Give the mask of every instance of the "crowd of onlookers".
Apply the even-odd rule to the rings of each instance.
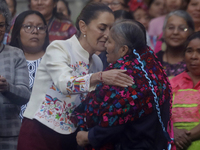
[[[26,150],[68,149],[82,149],[77,144],[84,147],[90,145],[87,149],[97,148],[122,150],[128,148],[145,150],[145,148],[162,150],[167,142],[172,144],[172,149],[182,150],[196,150],[200,149],[200,54],[200,0],[90,0],[80,13],[75,24],[70,20],[71,13],[68,2],[64,0],[29,0],[28,10],[16,15],[17,0],[0,0],[0,150],[16,150]],[[80,126],[78,130],[74,122],[77,118]],[[160,132],[168,133],[166,140]],[[121,145],[115,144],[117,137]],[[70,120],[73,115],[79,116],[74,119]],[[159,131],[159,135],[151,136]],[[157,137],[159,137],[162,142],[157,141]],[[125,135],[120,137],[121,132]],[[157,146],[151,147],[152,143]],[[124,70],[129,70],[125,74]],[[142,101],[137,103],[138,99]],[[132,102],[129,97],[133,98]]]

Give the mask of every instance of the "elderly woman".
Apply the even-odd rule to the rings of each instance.
[[[185,43],[189,35],[194,32],[194,24],[192,19],[188,13],[184,11],[180,10],[178,10],[173,12],[169,13],[165,19],[163,30],[163,37],[165,44],[166,42],[166,47],[161,47],[164,49],[163,50],[157,53],[158,58],[163,66],[164,69],[168,77],[173,77],[181,73],[185,70],[186,64],[185,64],[183,55],[184,53]]]
[[[0,150],[11,150],[16,149],[19,132],[21,124],[19,117],[20,105],[27,103],[30,95],[28,84],[28,71],[26,63],[26,60],[24,56],[23,51],[17,48],[2,44],[3,39],[5,32],[9,25],[10,18],[9,14],[9,10],[5,1],[1,0],[0,1],[0,56]]]
[[[101,83],[97,86],[96,90],[89,93],[85,101],[75,110],[78,117],[80,126],[84,130],[89,130],[88,132],[84,131],[77,132],[77,141],[79,145],[84,146],[92,145],[92,147],[103,150],[116,149],[113,147],[117,147],[120,149],[137,149],[144,150],[157,149],[159,150],[167,148],[167,140],[171,141],[167,132],[166,132],[170,117],[170,110],[171,94],[170,85],[162,67],[152,51],[148,49],[146,44],[145,29],[139,22],[135,22],[128,20],[124,20],[117,23],[111,28],[108,41],[106,45],[108,54],[107,55],[107,61],[111,63],[106,70],[119,69],[126,69],[129,76],[134,79],[135,84],[134,85],[122,88],[117,86],[110,86],[105,83]]]
[[[103,67],[99,57],[93,53],[97,51],[104,51],[109,31],[114,21],[114,16],[112,10],[104,4],[100,3],[90,3],[85,6],[77,19],[77,29],[80,31],[78,37],[74,36],[68,40],[57,40],[50,44],[47,49],[38,68],[30,100],[27,108],[24,114],[24,118],[20,132],[18,147],[18,150],[37,150],[41,149],[46,150],[62,150],[60,149],[75,150],[77,147],[76,138],[77,127],[73,119],[72,114],[73,110],[78,106],[85,97],[88,92],[94,90],[97,83],[104,82],[109,85],[116,85],[124,87],[134,84],[132,78],[122,72],[126,70],[114,70],[101,72]]]
[[[127,19],[134,20],[134,19],[131,13],[124,10],[119,10],[112,12],[114,13],[115,21],[115,22],[123,19]],[[106,51],[102,51],[104,52],[100,52],[102,53],[98,55],[102,61],[103,65],[103,70],[104,70],[108,67],[109,63],[107,61],[107,56],[106,58],[107,52]]]
[[[175,144],[177,145],[177,149],[194,150],[199,150],[200,146],[200,123],[199,125],[200,119],[200,99],[199,101],[200,95],[200,40],[200,32],[197,32],[193,34],[188,38],[185,53],[184,55],[187,68],[187,71],[184,72],[180,74],[173,78],[170,82],[171,83],[174,96],[173,97],[173,107],[172,116],[174,124],[174,130]]]

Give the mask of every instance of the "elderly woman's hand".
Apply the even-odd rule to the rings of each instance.
[[[175,126],[174,129],[174,135],[175,143],[177,147],[177,149],[183,150],[181,149],[186,149],[191,145],[191,141],[188,135],[189,135],[187,130],[185,129],[177,129]]]
[[[76,138],[78,145],[84,147],[89,144],[88,136],[88,132],[84,131],[79,131],[77,134]]]
[[[118,86],[123,87],[132,86],[133,83],[134,85],[134,83],[133,79],[129,76],[125,74],[126,70],[114,69],[112,70],[110,70],[102,72],[102,79],[105,84],[110,85]]]
[[[9,90],[9,84],[3,76],[0,76],[0,92],[4,92]]]

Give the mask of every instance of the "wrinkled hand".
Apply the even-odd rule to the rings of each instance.
[[[132,86],[134,83],[133,79],[129,76],[125,74],[126,70],[114,69],[106,71],[104,71],[102,73],[102,78],[104,83],[108,85],[118,86],[123,87]]]
[[[2,76],[0,76],[0,92],[3,92],[8,91],[9,87],[9,85],[5,78]]]
[[[189,137],[190,133],[190,132],[185,129],[178,129],[174,127],[174,135],[175,143],[177,147],[177,149],[183,150],[181,149],[186,149],[191,145],[191,141]]]
[[[88,132],[84,131],[79,131],[77,134],[76,138],[78,145],[84,147],[89,144],[88,136]]]

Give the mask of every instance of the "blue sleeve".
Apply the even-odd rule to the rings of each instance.
[[[90,129],[88,134],[88,138],[91,145],[95,148],[97,148],[107,143],[108,142],[116,141],[118,138],[121,132],[123,132],[125,128],[125,123],[124,125],[109,127],[104,127],[96,126]]]

